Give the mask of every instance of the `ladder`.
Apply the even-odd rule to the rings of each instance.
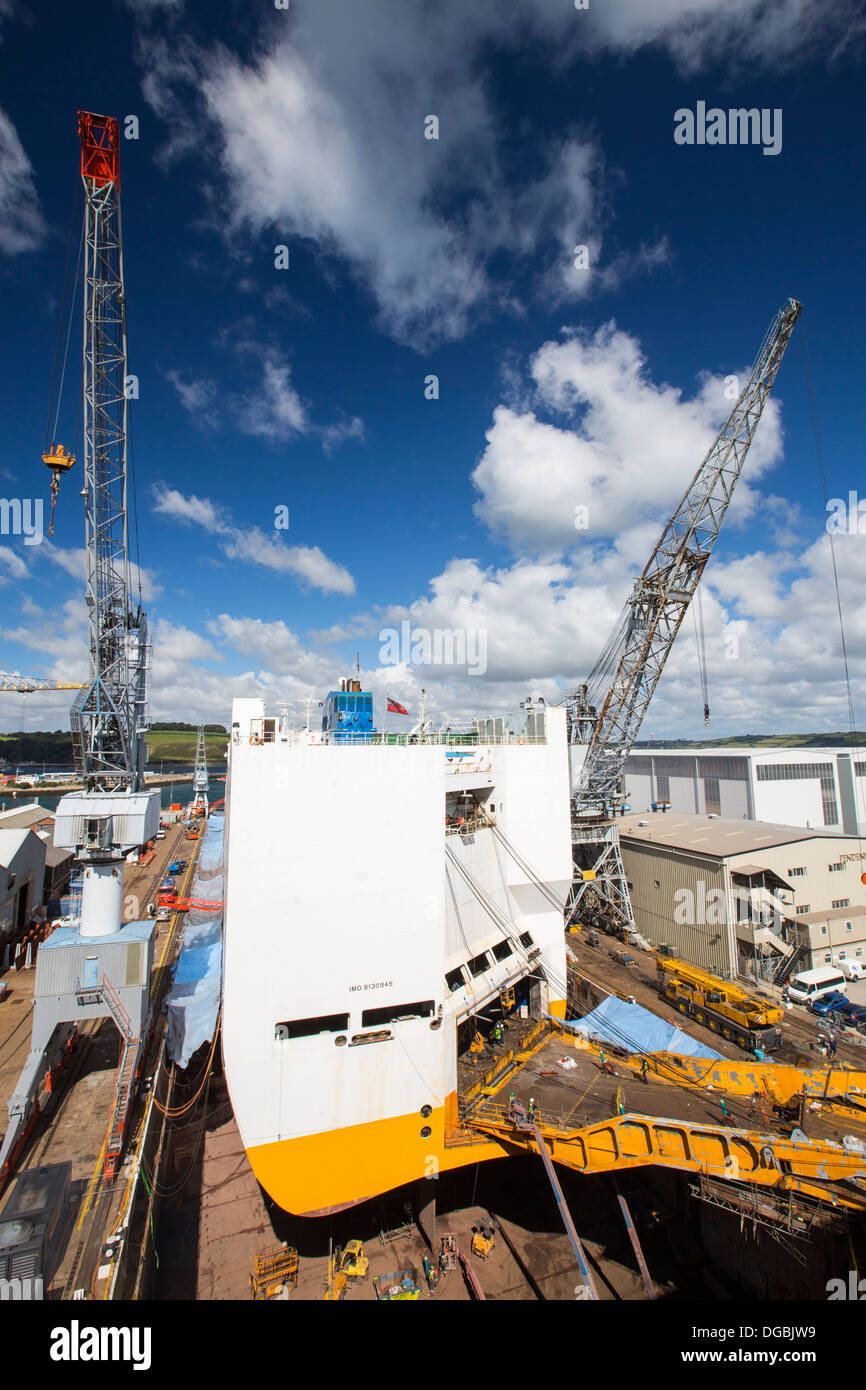
[[[107,1004],[118,1029],[123,1037],[127,1038],[131,1033],[131,1020],[121,1000],[107,976],[103,975],[99,985],[104,1000]]]
[[[139,1035],[124,1034],[115,1084],[112,1106],[112,1117],[108,1140],[106,1146],[104,1165],[104,1175],[107,1182],[113,1182],[122,1150],[125,1127],[131,1101],[138,1051]]]
[[[777,965],[772,977],[772,981],[775,985],[781,983],[789,973],[801,951],[801,946],[798,941],[791,949],[781,960]]]

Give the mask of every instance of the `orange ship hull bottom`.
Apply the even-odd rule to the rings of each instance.
[[[309,1135],[248,1147],[247,1153],[255,1178],[282,1209],[299,1216],[322,1216],[349,1207],[411,1182],[472,1163],[506,1156],[507,1151],[495,1141],[445,1144],[445,1134],[455,1130],[457,1122],[457,1095],[455,1091],[426,1118],[417,1112]],[[565,1000],[551,1000],[548,1012],[557,1017],[565,1017]],[[430,1128],[430,1137],[422,1137],[423,1128]]]
[[[248,1148],[247,1154],[256,1179],[280,1207],[296,1215],[321,1216],[351,1206],[418,1179],[435,1177],[437,1173],[483,1160],[505,1156],[505,1150],[494,1141],[445,1147],[446,1115],[456,1117],[456,1094],[427,1118],[415,1113]],[[427,1126],[433,1132],[424,1139],[420,1131]]]

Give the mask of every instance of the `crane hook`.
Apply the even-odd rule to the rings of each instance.
[[[44,453],[42,457],[44,463],[52,469],[51,494],[51,503],[48,533],[49,537],[53,535],[54,516],[57,498],[59,491],[59,483],[61,475],[69,470],[76,462],[75,455],[67,453],[65,447],[61,444]]]

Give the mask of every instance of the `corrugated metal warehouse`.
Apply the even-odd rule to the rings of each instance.
[[[742,819],[657,812],[644,815],[633,813],[619,820],[622,853],[638,930],[656,945],[668,944],[677,954],[726,978],[739,974],[774,978],[785,968],[823,964],[825,950],[866,960],[866,888],[861,881],[861,846],[858,838]]]

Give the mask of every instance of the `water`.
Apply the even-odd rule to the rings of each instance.
[[[47,810],[54,812],[61,798],[65,793],[55,794],[42,787],[27,788],[14,796],[6,789],[0,789],[0,811],[19,808],[35,800]],[[174,785],[168,784],[159,788],[161,809],[167,809],[173,804],[188,805],[194,795],[192,781],[185,781]],[[208,779],[208,799],[210,804],[225,797],[225,782],[216,780],[215,774]],[[170,776],[174,773],[193,773],[193,765],[166,765],[161,775]],[[20,773],[43,772],[43,765],[19,764]],[[44,772],[66,772],[73,776],[71,769],[58,765],[44,764]],[[160,773],[160,765],[150,765],[147,770],[151,773]]]

